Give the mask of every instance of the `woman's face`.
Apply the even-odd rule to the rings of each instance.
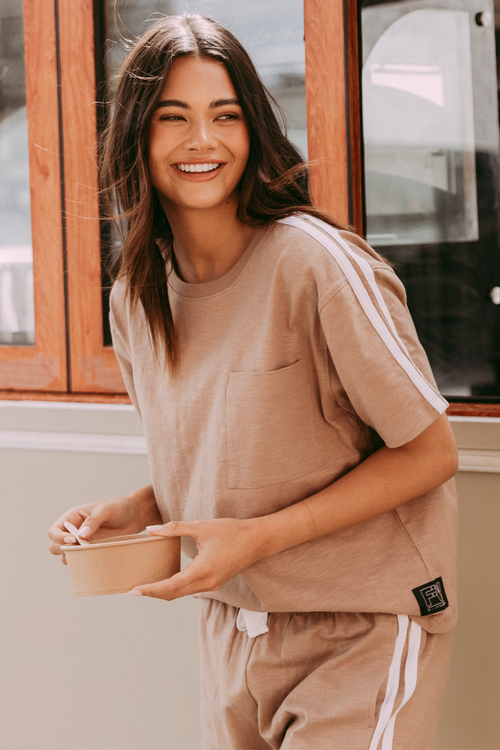
[[[248,131],[231,79],[222,63],[192,56],[175,59],[152,120],[149,137],[149,165],[152,182],[167,213],[169,208],[204,209],[215,208],[229,202],[237,203],[237,188],[248,161],[250,142]]]

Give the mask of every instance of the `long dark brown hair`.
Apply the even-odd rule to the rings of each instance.
[[[313,206],[310,193],[308,168],[300,154],[288,139],[275,114],[279,107],[264,86],[249,56],[235,37],[223,26],[199,15],[166,16],[149,28],[137,42],[124,62],[119,73],[114,112],[102,143],[102,189],[107,215],[115,220],[121,237],[121,252],[111,269],[112,277],[124,280],[133,314],[140,299],[147,320],[151,342],[157,355],[164,348],[167,363],[172,371],[178,359],[178,350],[168,292],[166,262],[172,259],[172,233],[151,181],[148,164],[148,141],[151,120],[174,60],[181,56],[192,55],[222,62],[231,79],[249,131],[250,151],[248,162],[239,186],[238,217],[243,224],[258,226],[299,212],[311,214],[337,227],[341,226]]]

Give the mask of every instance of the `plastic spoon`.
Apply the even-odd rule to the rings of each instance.
[[[83,546],[90,546],[89,542],[85,540],[80,538],[78,534],[78,530],[74,525],[69,522],[64,522],[64,525],[67,530],[73,535],[78,543]]]

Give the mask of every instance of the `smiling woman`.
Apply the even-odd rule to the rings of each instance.
[[[196,593],[204,600],[201,622],[203,747],[242,749],[352,747],[429,747],[447,676],[451,627],[456,617],[454,567],[456,450],[441,398],[406,308],[404,290],[391,268],[361,239],[315,208],[310,196],[308,167],[280,127],[269,95],[245,51],[229,31],[201,16],[179,16],[162,18],[140,38],[121,69],[114,114],[103,154],[107,196],[119,208],[124,242],[110,301],[113,342],[128,391],[145,427],[153,484],[125,497],[71,508],[50,530],[52,553],[60,554],[69,521],[84,539],[98,534],[119,535],[127,525],[163,537],[180,537],[191,564],[170,579],[134,586],[129,594],[170,600]],[[247,639],[259,636],[258,644],[250,650]]]

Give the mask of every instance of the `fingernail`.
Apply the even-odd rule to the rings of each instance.
[[[72,536],[68,536],[64,537],[64,542],[67,544],[74,544],[76,543],[76,539]]]
[[[131,590],[128,592],[130,595],[137,596],[141,596],[143,595],[141,591],[137,590]]]
[[[147,526],[146,529],[148,531],[158,531],[162,529],[163,528],[162,525],[155,525],[151,526]]]
[[[91,528],[87,526],[84,526],[79,529],[78,534],[80,537],[84,537],[88,536],[91,532]]]

